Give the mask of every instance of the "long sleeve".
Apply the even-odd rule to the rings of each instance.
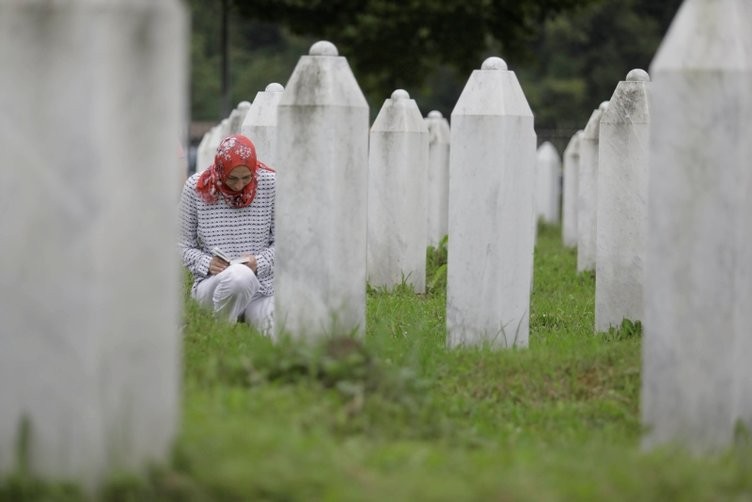
[[[256,273],[259,278],[269,277],[273,273],[275,258],[275,249],[274,226],[274,209],[272,205],[271,227],[269,234],[269,238],[270,246],[256,256],[257,262],[257,269]]]
[[[268,277],[273,276],[275,257],[275,217],[276,195],[276,175],[272,176],[266,176],[267,184],[266,190],[270,205],[270,223],[268,235],[269,246],[257,255],[257,269],[256,274],[261,279]]]
[[[275,259],[274,236],[274,208],[276,176],[273,172],[261,171],[259,175],[259,183],[255,198],[249,206],[238,208],[231,207],[221,197],[216,203],[208,203],[201,199],[195,188],[200,173],[195,174],[187,180],[182,192],[179,209],[180,225],[179,247],[182,263],[194,275],[194,285],[208,277],[208,269],[212,258],[211,249],[217,247],[231,258],[252,254],[257,258],[257,276],[261,284],[260,292],[265,295],[273,295],[274,263]]]
[[[202,249],[199,243],[197,230],[198,226],[198,207],[197,200],[198,196],[190,179],[184,185],[180,200],[179,215],[180,222],[179,249],[183,265],[196,277],[203,277],[207,276],[210,262],[212,257]]]

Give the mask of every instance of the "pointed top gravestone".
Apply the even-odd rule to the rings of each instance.
[[[228,119],[229,120],[228,129],[229,134],[236,134],[241,132],[241,126],[244,120],[247,113],[251,106],[251,103],[247,101],[241,101],[235,109],[231,113]]]
[[[649,82],[650,78],[648,72],[642,69],[637,68],[630,71],[626,77],[626,81]]]
[[[214,161],[215,152],[219,143],[216,139],[220,133],[219,124],[217,124],[205,133],[197,151],[196,167],[196,171],[200,172],[208,168]]]
[[[214,145],[213,150],[217,150],[216,149],[224,138],[228,137],[231,133],[230,126],[230,118],[228,117],[221,120],[218,126],[218,135],[212,138],[216,145]]]
[[[747,0],[687,0],[682,4],[650,67],[651,87],[650,182],[646,261],[645,316],[641,410],[646,433],[644,444],[648,447],[677,443],[697,452],[719,451],[732,444],[736,431],[752,428],[752,364],[748,361],[752,348],[752,270],[752,220],[752,172],[749,167],[752,156],[752,32],[748,23],[752,16],[752,3]]]
[[[575,133],[571,138],[564,152],[562,207],[562,241],[565,246],[570,247],[577,247],[577,207],[578,185],[578,178],[580,158],[580,142],[583,132],[581,129]]]
[[[534,237],[534,196],[533,191],[536,145],[532,113],[514,72],[508,71],[503,60],[495,57],[485,60],[480,70],[473,71],[452,113],[450,163],[447,310],[448,346],[453,347],[488,343],[494,347],[527,346]]]
[[[332,334],[365,334],[366,253],[369,119],[367,102],[345,58],[337,55],[336,46],[323,40],[313,45],[309,54],[300,58],[278,104],[278,133],[277,142],[278,188],[277,192],[275,310],[277,332],[302,339],[313,339]]]
[[[600,121],[599,142],[599,163],[597,184],[596,275],[595,330],[602,332],[612,327],[618,328],[624,319],[643,322],[643,295],[647,216],[648,160],[650,117],[648,104],[649,78],[644,70],[635,69],[628,73],[626,80],[619,82]]]
[[[253,141],[257,151],[258,158],[268,165],[278,168],[277,163],[277,108],[284,89],[282,85],[277,83],[269,83],[263,91],[258,92],[247,114],[241,127],[241,132]]]
[[[449,123],[438,110],[432,110],[425,120],[429,137],[428,186],[428,207],[427,226],[428,236],[427,245],[435,247],[439,245],[442,238],[448,234],[448,191],[449,169],[450,131]]]
[[[209,131],[203,150],[197,152],[197,158],[196,171],[200,172],[210,167],[214,162],[217,149],[222,140],[230,134],[229,124],[230,124],[229,118],[223,119]]]
[[[606,106],[604,101],[592,113],[583,132],[580,142],[580,157],[578,183],[578,202],[577,225],[578,233],[577,256],[577,272],[595,270],[596,246],[596,217],[597,195],[598,153],[599,147],[598,143],[600,127],[600,119]]]
[[[384,103],[371,128],[370,135],[369,158],[368,227],[368,282],[371,286],[390,290],[404,283],[418,293],[425,292],[427,201],[428,130],[416,103],[404,89],[396,89]]]
[[[198,171],[202,170],[201,166],[202,166],[206,159],[206,152],[212,131],[210,128],[209,130],[205,132],[196,149],[196,159],[195,170]]]

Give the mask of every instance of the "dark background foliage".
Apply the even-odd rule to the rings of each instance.
[[[316,40],[329,39],[348,60],[375,116],[384,101],[394,89],[405,88],[415,100],[424,115],[436,108],[448,118],[470,73],[488,56],[501,56],[517,75],[533,111],[539,141],[552,140],[561,153],[571,134],[584,126],[592,110],[602,101],[609,99],[616,85],[633,68],[647,69],[682,0],[442,0],[188,0],[192,16],[191,64],[191,120],[216,121],[229,115],[229,108],[244,100],[250,100],[270,82],[286,83],[297,61]],[[227,71],[223,86],[222,14],[227,13]]]

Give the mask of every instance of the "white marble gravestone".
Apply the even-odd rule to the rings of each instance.
[[[230,116],[226,118],[221,120],[218,126],[217,134],[212,136],[212,140],[210,144],[212,161],[213,162],[216,151],[223,139],[224,139],[232,134],[230,127],[231,123],[230,120]]]
[[[752,429],[752,266],[752,66],[752,3],[747,0],[687,0],[682,4],[651,65],[651,110],[649,206],[646,261],[645,316],[641,413],[647,432],[643,442],[647,448],[673,442],[700,453],[717,450],[732,444],[737,423]]]
[[[228,119],[223,119],[220,123],[211,128],[206,134],[206,143],[202,138],[203,149],[197,150],[197,158],[196,171],[200,172],[210,167],[214,162],[216,151],[222,139],[229,135]]]
[[[201,170],[200,165],[205,161],[206,155],[206,150],[210,135],[212,131],[209,128],[204,134],[201,139],[196,148],[196,161],[195,170]]]
[[[596,230],[597,186],[600,119],[607,106],[607,102],[602,102],[598,109],[593,111],[580,140],[580,157],[578,179],[578,199],[577,222],[578,235],[577,252],[577,272],[590,271],[595,271],[596,247]]]
[[[277,108],[285,87],[278,83],[270,83],[264,90],[258,92],[242,125],[241,132],[253,141],[257,151],[258,158],[268,165],[277,168],[276,156],[277,126]]]
[[[451,115],[451,127],[447,309],[448,346],[453,347],[465,345],[487,344],[493,347],[528,346],[529,312],[532,275],[534,239],[534,178],[536,155],[536,141],[532,112],[515,75],[500,58],[492,57],[484,61],[481,69],[472,72]]]
[[[275,317],[277,333],[300,338],[312,339],[332,334],[353,333],[362,335],[365,331],[366,258],[369,120],[367,103],[346,60],[330,42],[320,41],[311,46],[309,54],[300,58],[278,104],[277,162],[278,172],[276,219]]]
[[[0,186],[0,241],[3,247],[0,278],[0,479],[20,469],[17,445],[25,441],[29,473],[47,480],[69,480],[93,491],[112,473],[144,474],[149,464],[167,462],[178,423],[179,410],[181,277],[175,246],[177,235],[177,197],[174,174],[179,164],[175,146],[185,122],[187,15],[177,0],[102,2],[82,1],[0,0],[0,166],[4,166]]]
[[[647,218],[648,156],[650,117],[648,105],[649,76],[644,70],[636,69],[629,72],[625,80],[618,84],[600,121],[599,160],[597,183],[595,325],[596,331],[606,331],[611,327],[619,327],[623,319],[643,321],[643,296],[645,245]]]
[[[215,125],[206,132],[202,138],[197,148],[196,157],[196,163],[195,168],[197,172],[202,171],[210,166],[214,159],[214,153],[210,151],[210,146],[212,142],[212,136],[217,133],[218,125]]]
[[[252,104],[248,101],[240,101],[237,106],[231,113],[229,117],[228,131],[229,135],[241,133],[241,127],[248,112]]]
[[[561,183],[561,159],[556,149],[551,142],[546,141],[541,144],[537,151],[536,162],[535,187],[536,199],[536,214],[538,219],[549,224],[554,224],[558,222],[560,213]]]
[[[370,130],[368,192],[368,250],[367,271],[368,283],[374,287],[390,290],[404,282],[418,293],[425,293],[426,244],[427,238],[427,205],[428,131],[416,102],[402,89],[397,89],[385,101]]]
[[[578,239],[577,226],[577,208],[578,186],[578,177],[580,158],[580,144],[581,138],[584,132],[580,129],[571,138],[564,152],[563,159],[562,220],[562,241],[564,246],[569,247],[576,247]]]
[[[438,110],[432,110],[425,119],[429,137],[428,186],[428,214],[427,218],[428,238],[427,245],[436,247],[448,232],[448,191],[449,169],[450,133],[449,123]]]

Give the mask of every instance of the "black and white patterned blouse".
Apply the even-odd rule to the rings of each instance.
[[[221,196],[215,204],[206,203],[195,190],[199,173],[192,175],[184,184],[179,207],[180,227],[179,248],[183,264],[193,274],[194,280],[193,288],[208,276],[209,264],[212,258],[211,249],[215,247],[221,249],[229,257],[234,258],[249,254],[255,255],[257,260],[257,269],[256,274],[260,283],[260,293],[267,296],[273,295],[274,260],[275,253],[274,240],[274,217],[276,173],[262,169],[257,169],[258,184],[255,197],[249,206],[238,208],[229,206]]]

